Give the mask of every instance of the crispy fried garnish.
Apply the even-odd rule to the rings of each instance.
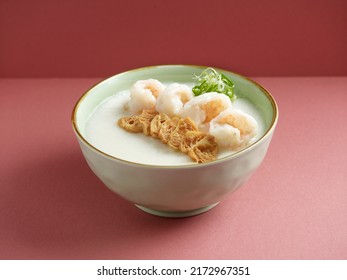
[[[143,110],[143,111],[140,115],[123,117],[118,120],[118,125],[128,131],[131,132],[137,133],[142,132],[146,135],[149,135],[151,122],[156,115],[158,115],[157,111],[151,110]]]
[[[151,133],[150,131],[151,136],[155,138],[159,138],[159,133],[162,128],[163,125],[167,122],[171,121],[171,119],[165,114],[161,113],[161,114],[156,115],[153,119],[150,126]]]
[[[132,116],[128,117],[124,117],[118,120],[118,125],[126,130],[130,132],[138,133],[143,131],[142,125],[139,121],[139,118],[136,116]]]
[[[216,159],[218,151],[218,147],[213,136],[202,132],[190,131],[186,133],[186,138],[184,142],[185,143],[181,143],[180,150],[187,153],[195,162],[201,163],[208,162]]]
[[[175,130],[177,125],[179,121],[179,118],[177,117],[172,117],[174,118],[170,119],[163,123],[159,131],[158,136],[159,134],[159,139],[165,144],[167,144],[169,142],[171,135],[171,133]]]
[[[144,110],[141,114],[136,116],[124,117],[118,120],[118,125],[128,131],[137,133],[141,132],[154,138],[158,138],[165,144],[176,150],[186,153],[191,159],[198,163],[203,163],[215,160],[218,152],[218,147],[213,136],[199,131],[194,122],[190,118],[168,117],[165,113],[158,114],[158,112],[151,110]]]
[[[153,110],[143,110],[141,114],[138,116],[140,124],[142,125],[143,133],[146,135],[150,135],[151,127],[150,129],[151,123],[152,121],[155,116],[159,113]]]
[[[178,149],[180,148],[180,144],[184,141],[186,136],[185,136],[188,131],[198,131],[198,130],[193,121],[189,118],[185,118],[183,119],[179,119],[179,120],[175,129],[171,132],[170,137],[170,138],[167,144],[174,149]]]

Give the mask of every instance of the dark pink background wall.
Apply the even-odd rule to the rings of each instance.
[[[207,65],[224,68],[251,76],[347,75],[347,0],[319,0],[288,1],[273,0],[269,1],[175,0],[168,1],[160,0],[112,0],[90,1],[77,0],[61,1],[39,0],[24,1],[14,0],[0,0],[0,77],[100,77],[109,76],[121,71],[150,65],[167,64],[190,64]]]

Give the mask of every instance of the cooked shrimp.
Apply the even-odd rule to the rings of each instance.
[[[160,94],[164,91],[165,87],[162,83],[157,80],[153,79],[148,79],[146,80],[140,80],[134,83],[130,90],[130,99],[126,106],[126,108],[130,113],[134,114],[138,114],[142,112],[142,110],[151,110],[155,109],[156,101]]]
[[[239,110],[230,108],[224,111],[215,118],[210,122],[210,126],[209,133],[215,137],[216,141],[220,147],[229,148],[233,150],[238,150],[246,145],[250,144],[256,134],[258,125],[255,119],[251,116]]]
[[[171,117],[180,115],[184,105],[186,103],[194,97],[193,93],[190,87],[183,84],[173,83],[168,86],[157,99],[156,110],[160,113],[164,113]]]
[[[185,104],[181,115],[184,117],[189,117],[193,120],[200,130],[204,131],[208,131],[209,123],[211,120],[217,116],[223,111],[229,108],[231,108],[232,104],[229,97],[225,95],[214,92],[209,92],[211,93],[206,93],[196,97],[191,100]]]

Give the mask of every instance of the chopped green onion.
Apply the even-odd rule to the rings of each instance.
[[[216,92],[227,95],[233,101],[236,97],[234,93],[234,85],[232,81],[228,77],[221,73],[218,73],[214,68],[208,68],[202,72],[199,76],[195,76],[195,79],[201,84],[194,86],[192,90],[195,96],[210,92]]]

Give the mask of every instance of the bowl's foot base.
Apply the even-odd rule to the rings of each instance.
[[[143,206],[135,204],[135,206],[142,210],[143,211],[148,213],[154,215],[162,217],[173,218],[180,218],[193,216],[201,214],[211,209],[216,206],[219,202],[218,202],[211,205],[193,210],[187,211],[176,211],[178,212],[172,211],[174,212],[166,211],[162,211],[153,209]]]

